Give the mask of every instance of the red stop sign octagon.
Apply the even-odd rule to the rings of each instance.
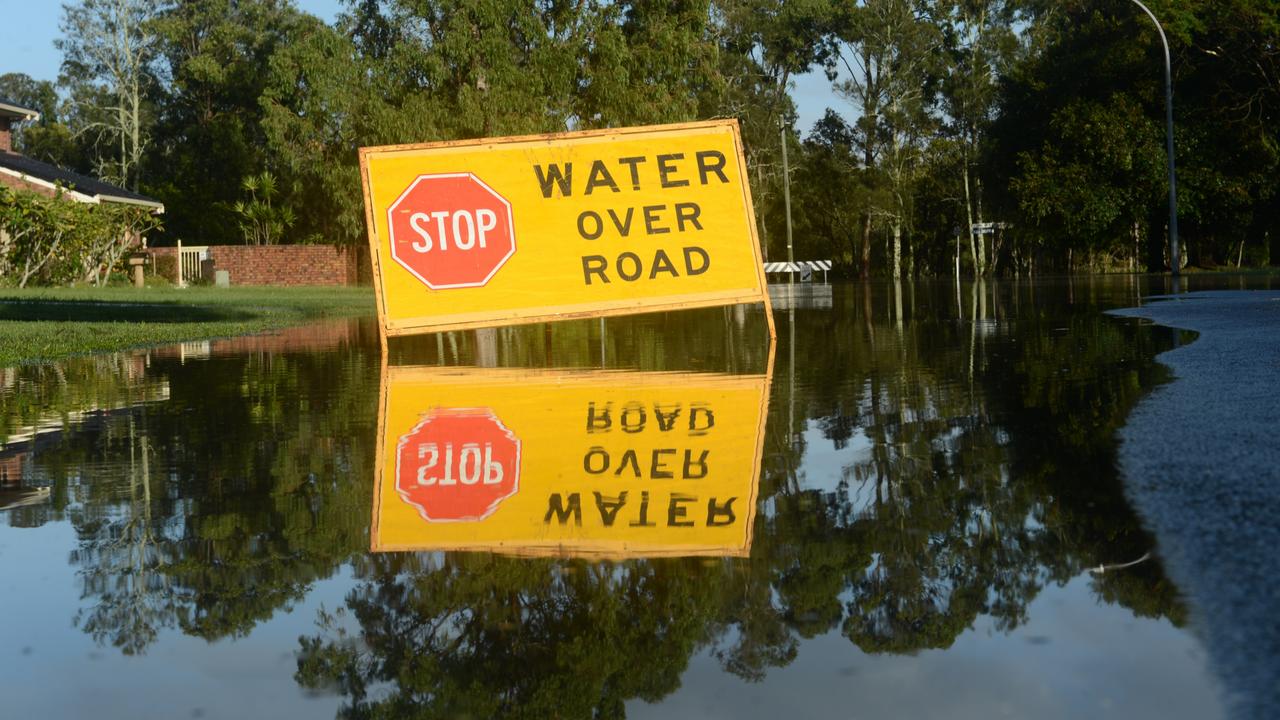
[[[396,463],[396,489],[402,499],[417,509],[427,522],[477,521],[489,516],[501,502],[517,492],[520,468],[520,440],[487,408],[441,408],[431,412],[398,441]]]
[[[388,223],[392,259],[433,290],[484,286],[515,252],[514,228],[510,203],[472,173],[420,174],[388,208]]]

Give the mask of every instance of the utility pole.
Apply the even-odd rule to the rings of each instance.
[[[780,115],[781,135],[781,143],[784,181],[784,201],[786,220],[787,260],[789,264],[794,264],[790,194],[789,185],[789,170],[787,148],[787,128],[785,119]],[[794,284],[794,269],[788,272],[789,283]]]
[[[1170,53],[1166,36],[1159,21],[1150,9],[1139,0],[1133,0],[1146,14],[1155,25],[1163,45],[1164,55],[1166,114],[1167,160],[1169,191],[1169,230],[1170,258],[1172,274],[1176,279],[1180,274],[1180,252],[1178,234],[1176,181],[1174,147],[1173,112],[1173,101]]]

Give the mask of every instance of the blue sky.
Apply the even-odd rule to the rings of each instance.
[[[62,14],[62,0],[0,0],[0,17],[6,20],[0,23],[0,74],[11,72],[24,73],[36,79],[56,80],[62,55],[53,45],[54,39],[60,35],[58,27]],[[342,7],[340,0],[294,0],[299,8],[332,22]]]
[[[56,80],[62,55],[52,44],[59,34],[58,25],[62,13],[60,0],[0,0],[0,17],[6,20],[0,24],[0,74],[11,72],[24,73],[36,79]],[[829,104],[846,113],[848,108],[845,102],[833,96],[825,76],[820,71],[797,78],[793,93],[799,107],[800,121],[797,125],[803,134],[807,134]],[[297,6],[332,23],[341,8],[341,0],[296,0]]]

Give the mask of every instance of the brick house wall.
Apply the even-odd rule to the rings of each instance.
[[[228,271],[232,285],[304,286],[334,286],[367,284],[370,272],[367,247],[361,246],[299,245],[251,246],[247,245],[208,246],[209,261],[205,263],[204,271],[211,281],[218,269]],[[160,256],[175,258],[163,265],[168,268],[177,268],[175,247],[158,247],[149,249],[154,264]]]
[[[33,192],[45,197],[51,198],[56,196],[56,191],[48,187],[25,181],[22,179],[6,172],[0,172],[0,186],[7,187],[16,190]]]

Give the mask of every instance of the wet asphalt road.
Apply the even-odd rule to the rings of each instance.
[[[1115,312],[1119,315],[1147,318],[1159,324],[1199,332],[1197,339],[1158,357],[1173,370],[1176,379],[1141,401],[1120,433],[1120,462],[1130,500],[1157,539],[1157,550],[1171,579],[1184,593],[1213,668],[1219,677],[1232,718],[1280,719],[1280,433],[1280,292],[1214,291],[1156,299],[1143,307]]]

